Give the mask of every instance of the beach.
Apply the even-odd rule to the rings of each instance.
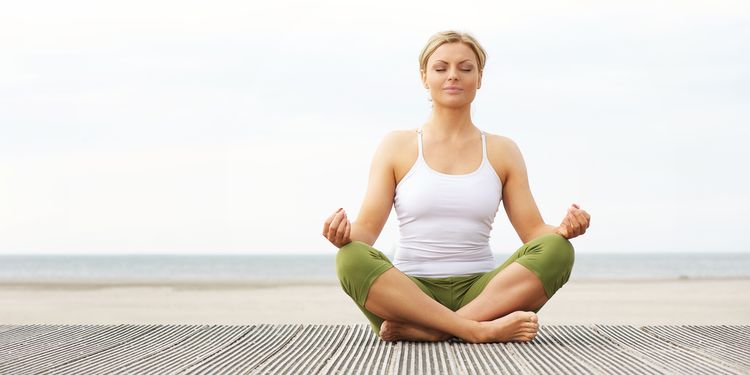
[[[106,281],[70,283],[59,282],[31,283],[0,283],[0,324],[307,324],[342,324],[367,323],[365,317],[336,282],[296,283],[135,283]],[[750,324],[750,278],[701,279],[585,280],[570,280],[539,312],[540,324],[579,324],[671,325],[694,324],[699,325]]]

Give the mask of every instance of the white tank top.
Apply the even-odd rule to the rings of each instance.
[[[392,264],[407,275],[425,277],[446,277],[491,271],[495,266],[494,258],[489,245],[490,232],[502,197],[502,184],[487,157],[485,132],[481,131],[482,143],[482,161],[478,169],[467,174],[455,175],[441,173],[430,168],[423,158],[422,129],[417,130],[418,145],[418,159],[396,187],[394,203],[399,223],[400,236]]]

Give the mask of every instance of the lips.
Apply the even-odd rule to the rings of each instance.
[[[443,88],[446,91],[464,91],[459,87],[451,86]]]

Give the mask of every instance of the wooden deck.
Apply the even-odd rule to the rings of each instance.
[[[69,374],[170,373],[199,374],[349,374],[675,374],[750,374],[750,326],[646,326],[642,327],[603,325],[581,326],[542,326],[534,341],[526,343],[490,344],[468,344],[458,340],[436,343],[386,343],[379,340],[366,325],[261,325],[0,325],[0,374],[33,374],[40,373]]]

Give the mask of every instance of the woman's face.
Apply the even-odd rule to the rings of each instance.
[[[430,91],[430,95],[434,104],[454,108],[470,105],[476,95],[476,91],[481,85],[481,73],[479,73],[476,55],[470,47],[460,42],[444,44],[437,48],[427,61],[426,71],[421,73],[423,84]]]

